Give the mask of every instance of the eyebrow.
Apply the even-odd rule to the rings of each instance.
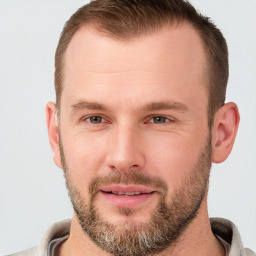
[[[164,102],[153,102],[145,105],[143,108],[144,111],[152,111],[169,110],[175,110],[181,112],[187,112],[188,110],[188,109],[187,105],[184,104],[179,102],[171,101],[172,102],[166,101],[162,101]]]
[[[160,102],[153,102],[149,103],[142,107],[142,110],[146,112],[154,111],[169,110],[173,110],[181,112],[186,112],[189,110],[188,109],[187,105],[184,104],[179,102],[173,101],[162,101]],[[71,105],[71,108],[75,110],[80,110],[87,109],[92,110],[107,111],[108,109],[104,104],[96,103],[98,102],[93,102],[82,100],[81,100],[76,103]]]
[[[107,108],[104,104],[100,104],[96,102],[82,101],[78,101],[78,102],[72,105],[71,106],[72,109],[77,110],[81,110],[85,109],[96,110],[106,111],[107,109]]]

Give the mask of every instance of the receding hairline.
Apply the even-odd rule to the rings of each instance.
[[[170,20],[168,19],[167,18],[165,22],[161,22],[154,24],[154,26],[143,27],[143,28],[123,33],[115,33],[111,30],[106,29],[104,25],[103,26],[101,21],[97,21],[97,18],[95,21],[85,22],[80,26],[74,34],[73,36],[79,31],[85,29],[91,30],[92,31],[98,34],[111,39],[121,42],[130,42],[139,38],[145,36],[152,34],[165,28],[166,27],[178,27],[185,23],[190,24],[193,28],[193,24],[188,20],[184,18],[176,17]]]
[[[72,36],[62,56],[62,68],[61,66],[62,74],[62,78],[65,78],[64,68],[66,60],[66,56],[68,49],[72,43],[77,34],[84,31],[90,31],[95,34],[101,37],[109,39],[121,44],[125,45],[133,42],[141,38],[150,36],[157,33],[161,34],[162,31],[170,29],[178,29],[183,26],[189,27],[194,31],[198,38],[200,42],[200,47],[202,50],[203,57],[202,70],[203,79],[208,83],[210,74],[210,57],[207,51],[207,48],[204,41],[201,36],[200,33],[190,21],[186,20],[178,20],[171,23],[166,23],[161,26],[151,29],[144,30],[140,33],[132,36],[127,37],[117,36],[114,35],[110,32],[106,30],[102,29],[100,30],[97,24],[84,24],[78,29],[76,31]]]
[[[168,21],[164,23],[159,25],[159,24],[153,27],[149,27],[145,29],[141,29],[140,31],[133,33],[122,34],[122,35],[111,33],[113,32],[106,29],[96,22],[90,22],[88,23],[84,22],[74,33],[64,49],[62,58],[63,60],[69,46],[77,34],[82,31],[90,31],[98,35],[103,37],[108,38],[117,42],[127,44],[125,43],[130,43],[143,37],[148,36],[149,36],[155,33],[159,33],[165,29],[168,28],[172,28],[179,29],[177,28],[184,26],[182,25],[187,25],[195,31],[199,38],[204,51],[207,51],[207,48],[198,28],[195,27],[193,23],[186,19],[176,18],[178,19],[173,19],[172,22]]]

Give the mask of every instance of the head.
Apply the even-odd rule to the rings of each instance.
[[[175,244],[195,219],[206,215],[206,201],[211,163],[224,161],[231,151],[235,137],[239,119],[236,105],[232,103],[224,104],[228,72],[227,50],[225,40],[219,30],[206,18],[198,14],[189,3],[175,0],[139,1],[102,0],[94,1],[78,10],[67,23],[62,33],[56,53],[56,67],[55,78],[57,111],[53,103],[48,103],[47,116],[50,142],[54,152],[55,163],[64,170],[68,189],[81,230],[102,249],[115,255],[145,255],[160,252]]]

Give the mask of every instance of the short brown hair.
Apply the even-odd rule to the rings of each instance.
[[[161,28],[166,25],[186,21],[190,23],[196,30],[199,34],[203,43],[208,65],[207,69],[209,84],[209,93],[208,114],[209,126],[212,127],[213,118],[216,111],[224,104],[229,71],[228,64],[228,51],[225,39],[219,29],[206,17],[197,12],[193,6],[189,2],[182,0],[95,0],[77,10],[66,23],[61,35],[57,48],[55,58],[55,79],[56,101],[57,108],[60,109],[60,104],[62,89],[62,82],[63,76],[62,72],[65,52],[74,34],[83,26],[87,25],[91,26],[102,33],[118,40],[128,40],[138,35],[147,33]]]

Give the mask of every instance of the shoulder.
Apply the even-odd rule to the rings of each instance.
[[[211,227],[214,234],[219,236],[223,239],[229,244],[230,244],[230,256],[256,256],[256,253],[249,249],[244,247],[240,234],[235,224],[230,221],[226,219],[218,218],[212,218],[210,219],[211,223]]]
[[[71,221],[69,220],[66,220],[58,222],[50,226],[43,236],[41,240],[39,245],[30,249],[16,253],[5,256],[46,256],[48,253],[48,249],[51,242],[55,239],[61,238],[68,235],[70,230],[70,225]]]

